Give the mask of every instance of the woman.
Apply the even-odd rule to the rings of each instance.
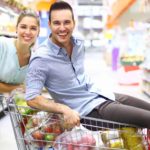
[[[31,49],[34,44],[35,43],[38,36],[39,35],[40,23],[38,15],[34,12],[30,10],[24,10],[19,16],[17,21],[16,28],[17,38],[12,38],[0,37],[0,93],[10,92],[16,88],[24,86],[23,85],[24,80],[26,74],[27,68],[31,54]]]

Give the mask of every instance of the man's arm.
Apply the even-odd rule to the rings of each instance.
[[[15,89],[20,87],[24,87],[20,84],[14,85],[13,84],[9,84],[1,82],[0,83],[0,93],[5,93],[10,92]]]
[[[55,101],[49,100],[45,98],[42,96],[37,96],[36,98],[28,101],[27,102],[28,105],[34,108],[36,108],[47,112],[58,113],[63,115],[65,123],[72,127],[76,125],[78,126],[80,123],[80,118],[78,112],[77,112],[73,110],[67,106],[63,104],[57,103]]]

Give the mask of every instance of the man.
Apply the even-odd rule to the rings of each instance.
[[[36,51],[30,62],[29,69],[27,74],[26,85],[26,99],[29,106],[42,110],[50,112],[58,113],[62,114],[66,123],[72,126],[80,124],[80,117],[87,116],[115,121],[132,124],[138,125],[144,127],[150,128],[150,104],[133,97],[128,96],[120,94],[116,94],[102,91],[97,88],[94,84],[90,82],[89,78],[85,75],[84,68],[84,49],[83,41],[75,38],[72,35],[75,25],[74,15],[71,6],[67,3],[62,1],[60,2],[55,2],[51,7],[49,11],[49,25],[51,32],[51,36],[42,43]],[[54,101],[47,100],[45,97],[41,96],[41,92],[44,86],[47,89]]]

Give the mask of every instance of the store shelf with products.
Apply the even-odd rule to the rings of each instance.
[[[0,7],[0,20],[2,20],[0,23],[0,36],[15,37],[16,37],[16,33],[15,31],[16,25],[15,27],[16,21],[17,16],[18,18],[18,14],[13,11],[12,9],[5,7]]]
[[[102,37],[102,33],[105,26],[105,22],[107,17],[105,16],[107,15],[106,8],[101,5],[95,5],[92,3],[89,4],[89,2],[87,5],[85,4],[80,5],[80,2],[78,5],[78,13],[77,11],[78,20],[77,25],[78,23],[78,31],[83,38],[87,44],[86,46],[91,47],[100,47],[103,42],[101,41],[104,40],[100,37]]]
[[[150,23],[146,23],[146,29],[144,41],[145,42],[143,48],[144,46],[144,54],[145,58],[144,61],[141,66],[142,72],[142,84],[141,82],[142,86],[142,90],[146,95],[150,97],[150,49],[149,51],[150,47]]]
[[[146,59],[144,63],[143,63],[141,67],[142,69],[142,82],[141,83],[142,87],[142,91],[147,95],[150,97],[150,67],[148,59]],[[146,56],[149,57],[150,57],[150,56]]]
[[[143,93],[145,93],[149,98],[150,96],[150,81],[143,79],[141,85]]]

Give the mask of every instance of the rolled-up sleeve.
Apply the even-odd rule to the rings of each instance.
[[[32,60],[29,65],[28,71],[26,77],[26,83],[25,81],[26,87],[26,92],[25,96],[26,100],[30,100],[41,94],[41,92],[44,86],[46,79],[46,69],[44,61],[43,62],[41,58],[36,58]]]

